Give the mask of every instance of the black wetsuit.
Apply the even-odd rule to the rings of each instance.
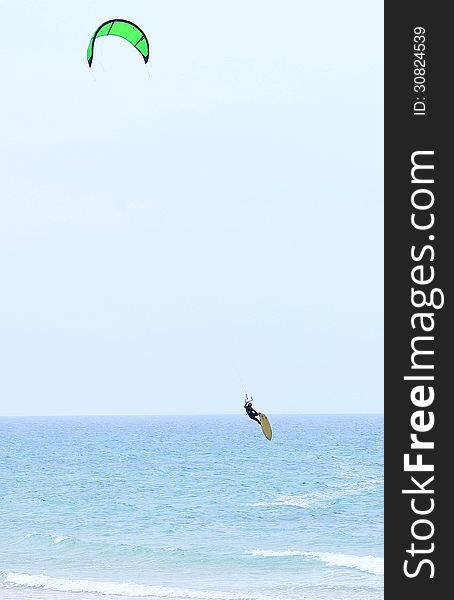
[[[244,406],[247,414],[252,420],[254,420],[260,424],[260,422],[259,417],[258,419],[259,414],[253,407],[246,402]]]

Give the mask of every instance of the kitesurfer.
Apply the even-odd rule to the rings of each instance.
[[[248,416],[253,420],[254,420],[261,425],[260,419],[258,418],[260,414],[260,413],[255,410],[252,406],[252,403],[253,399],[251,395],[251,400],[249,400],[247,393],[246,395],[246,400],[244,406],[245,409]]]

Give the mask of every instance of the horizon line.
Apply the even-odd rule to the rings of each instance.
[[[109,414],[102,413],[98,414],[47,414],[5,415],[0,415],[0,418],[35,418],[58,417],[172,417],[195,416],[206,417],[217,416],[221,417],[230,416],[244,416],[244,413],[169,413],[164,414],[160,413],[126,414]],[[275,416],[316,416],[365,415],[384,415],[384,412],[343,412],[339,413],[266,413]]]

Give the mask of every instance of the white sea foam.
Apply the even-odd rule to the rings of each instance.
[[[0,586],[13,587],[22,587],[62,592],[91,593],[112,596],[125,596],[131,598],[163,598],[187,600],[272,600],[269,596],[252,594],[210,591],[203,591],[142,584],[131,582],[108,582],[84,580],[75,580],[55,578],[42,575],[33,575],[17,573],[7,573]]]
[[[372,491],[378,488],[382,483],[378,480],[369,480],[356,485],[346,485],[331,489],[294,495],[280,495],[269,501],[262,501],[249,504],[253,507],[261,507],[284,506],[303,508],[331,506],[339,499],[345,496],[354,495]]]
[[[52,544],[56,544],[71,538],[68,536],[58,536],[54,539],[53,540]]]
[[[298,556],[306,556],[307,552],[287,550],[285,551],[261,550],[253,550],[246,553],[254,556],[269,557],[277,557]]]
[[[249,505],[255,507],[287,506],[294,506],[303,508],[307,508],[311,506],[312,502],[311,494],[306,495],[294,496],[280,496],[276,498],[276,500],[272,501],[256,502]]]
[[[295,551],[291,550],[282,551],[262,550],[253,550],[246,553],[254,556],[269,557],[282,557],[299,556],[307,558],[313,558],[321,561],[325,563],[329,566],[333,566],[354,568],[377,575],[384,575],[384,559],[370,555],[364,556],[359,556],[340,553],[320,552]]]

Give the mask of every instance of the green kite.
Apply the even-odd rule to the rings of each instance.
[[[91,38],[87,51],[87,58],[90,68],[93,60],[94,46],[96,39],[102,36],[114,35],[123,38],[132,44],[139,52],[142,56],[146,64],[149,58],[149,44],[145,33],[136,25],[129,21],[121,19],[112,19],[101,24]]]

